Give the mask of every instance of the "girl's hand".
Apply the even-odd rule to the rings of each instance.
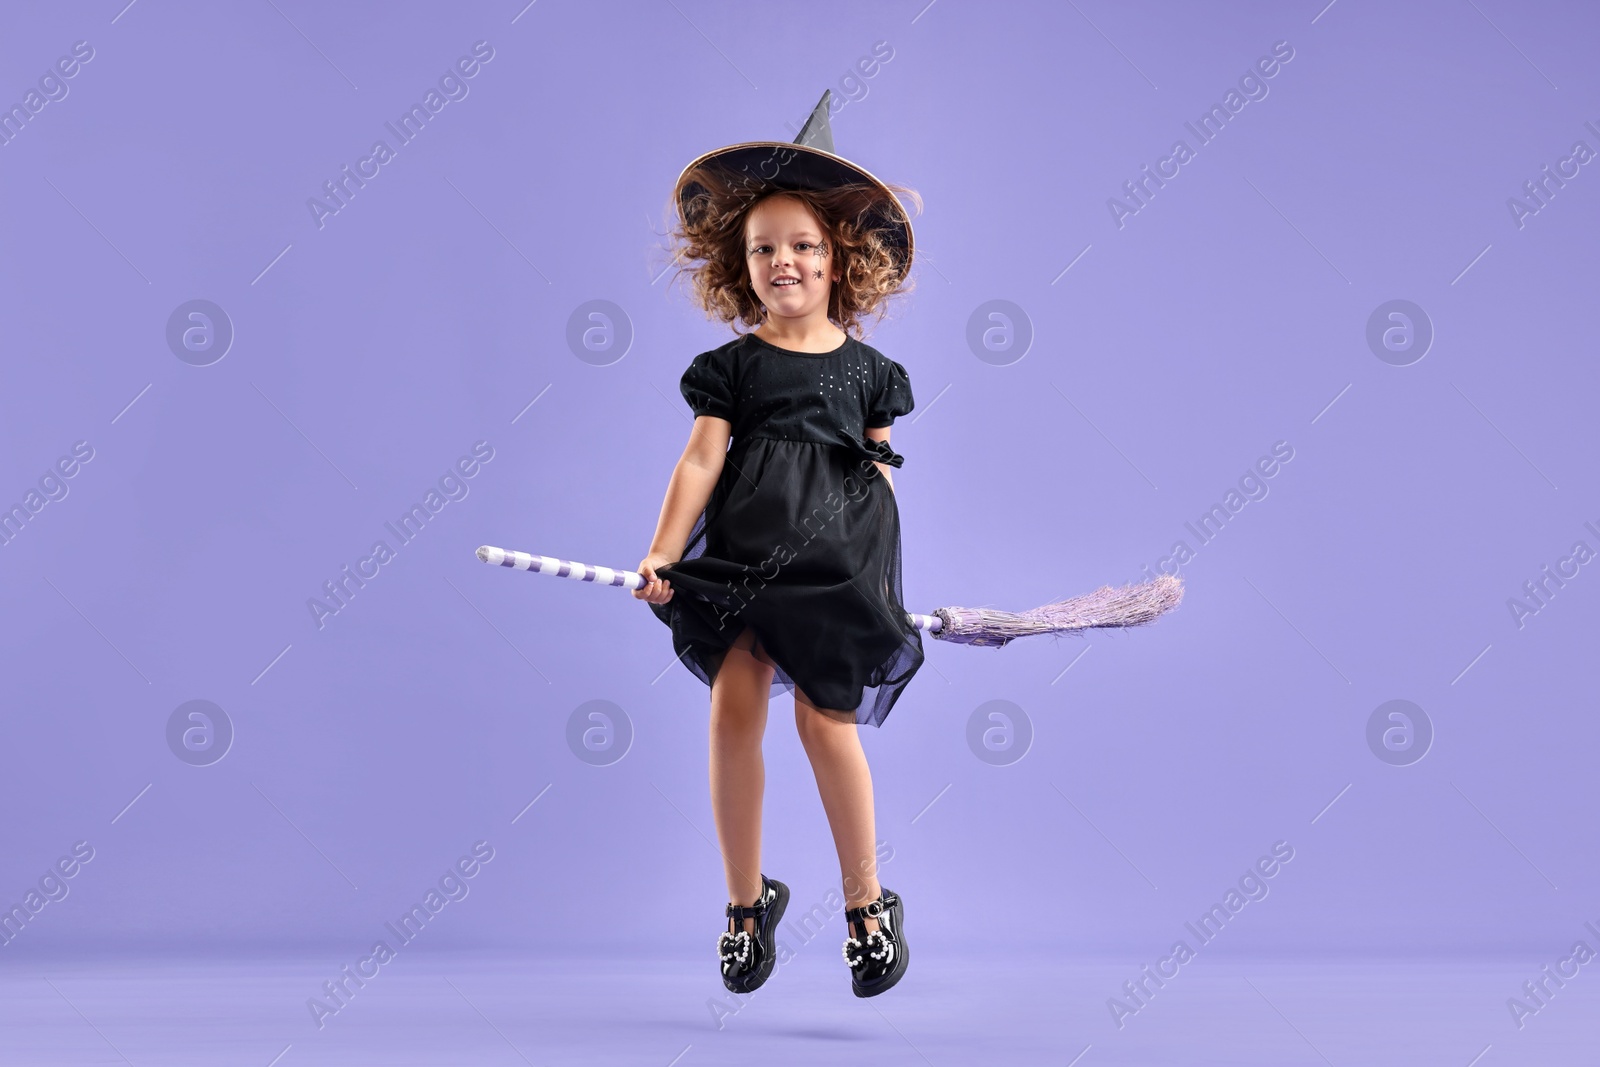
[[[664,604],[670,601],[672,594],[671,582],[656,576],[656,568],[668,566],[676,562],[664,555],[653,553],[645,557],[636,569],[645,577],[647,584],[631,592],[634,597],[652,604]]]

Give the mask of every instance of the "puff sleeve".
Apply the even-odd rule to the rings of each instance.
[[[680,379],[680,392],[696,416],[707,415],[734,421],[734,390],[729,369],[717,349],[697,355]]]
[[[876,391],[869,405],[865,426],[869,428],[883,428],[891,425],[896,417],[909,413],[915,406],[908,375],[904,367],[896,361],[884,359],[881,363]]]

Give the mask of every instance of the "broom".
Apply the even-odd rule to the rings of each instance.
[[[1118,587],[1103,586],[1091,593],[1020,612],[1007,612],[984,608],[942,607],[929,614],[906,613],[909,622],[917,629],[954,643],[999,647],[1019,637],[1050,633],[1069,633],[1091,628],[1129,627],[1146,624],[1178,606],[1183,594],[1181,579],[1164,574],[1151,581]],[[479,559],[488,564],[634,590],[646,584],[644,576],[636,571],[610,568],[481,545],[475,552]]]

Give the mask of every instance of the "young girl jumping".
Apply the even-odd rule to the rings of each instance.
[[[686,166],[673,196],[678,219],[672,237],[707,316],[753,328],[691,361],[679,386],[695,417],[688,443],[673,472],[648,552],[637,568],[648,582],[635,592],[671,630],[678,658],[710,687],[710,791],[730,900],[718,950],[724,984],[734,992],[750,992],[766,981],[775,963],[775,935],[790,895],[786,885],[761,873],[762,743],[770,696],[780,688],[793,694],[797,731],[812,766],[839,857],[848,928],[843,950],[856,996],[874,996],[897,984],[908,966],[901,897],[878,884],[872,781],[857,729],[880,725],[923,661],[922,642],[901,602],[899,517],[890,470],[904,461],[889,445],[891,424],[915,406],[906,369],[856,338],[864,315],[883,316],[889,296],[907,290],[913,234],[897,191],[921,208],[915,191],[886,184],[833,153],[826,91],[795,143],[749,142],[707,153]]]

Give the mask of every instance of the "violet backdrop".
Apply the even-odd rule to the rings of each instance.
[[[1270,955],[1510,954],[1529,975],[1600,921],[1595,695],[1600,566],[1572,554],[1600,551],[1593,338],[1599,181],[1600,105],[1595,9],[1574,3],[1111,5],[811,4],[801,13],[731,3],[173,6],[152,1],[10,9],[0,36],[0,99],[17,102],[81,40],[93,53],[0,147],[0,313],[6,324],[0,505],[18,504],[78,441],[93,453],[1,546],[7,822],[0,894],[10,904],[78,840],[95,856],[3,952],[44,961],[94,951],[217,953],[300,948],[346,962],[480,839],[496,853],[429,934],[435,947],[707,956],[725,897],[706,785],[707,689],[673,660],[668,631],[627,593],[483,566],[480,543],[629,568],[643,555],[691,420],[676,383],[691,357],[730,338],[673,285],[661,236],[671,183],[695,154],[738,140],[790,139],[826,87],[838,152],[921,193],[914,290],[866,340],[909,368],[918,407],[894,426],[907,607],[1025,607],[1177,567],[1187,586],[1182,608],[1148,628],[979,649],[925,640],[927,664],[879,731],[865,730],[889,885],[908,894],[923,956],[982,948],[1023,909],[1044,948],[1115,957],[1105,991],[1165,950],[1277,841],[1294,853],[1223,934],[1219,949]],[[770,709],[764,867],[809,903],[838,881],[831,837],[784,697]],[[196,767],[168,742],[174,710],[195,699],[220,706],[234,732],[225,757]],[[611,701],[621,759],[579,759],[568,722],[586,701]],[[393,552],[333,614],[307,607],[383,540]],[[1009,701],[1012,750],[968,744],[975,711]],[[1412,702],[1411,734],[1369,744],[1369,720],[1389,700]],[[380,138],[394,149],[339,206],[323,184],[357,171]],[[197,299],[217,332],[195,352],[170,339]],[[443,104],[407,142],[388,128],[433,88]],[[408,542],[389,527],[436,488],[437,509]],[[445,478],[478,445],[472,477]]]

